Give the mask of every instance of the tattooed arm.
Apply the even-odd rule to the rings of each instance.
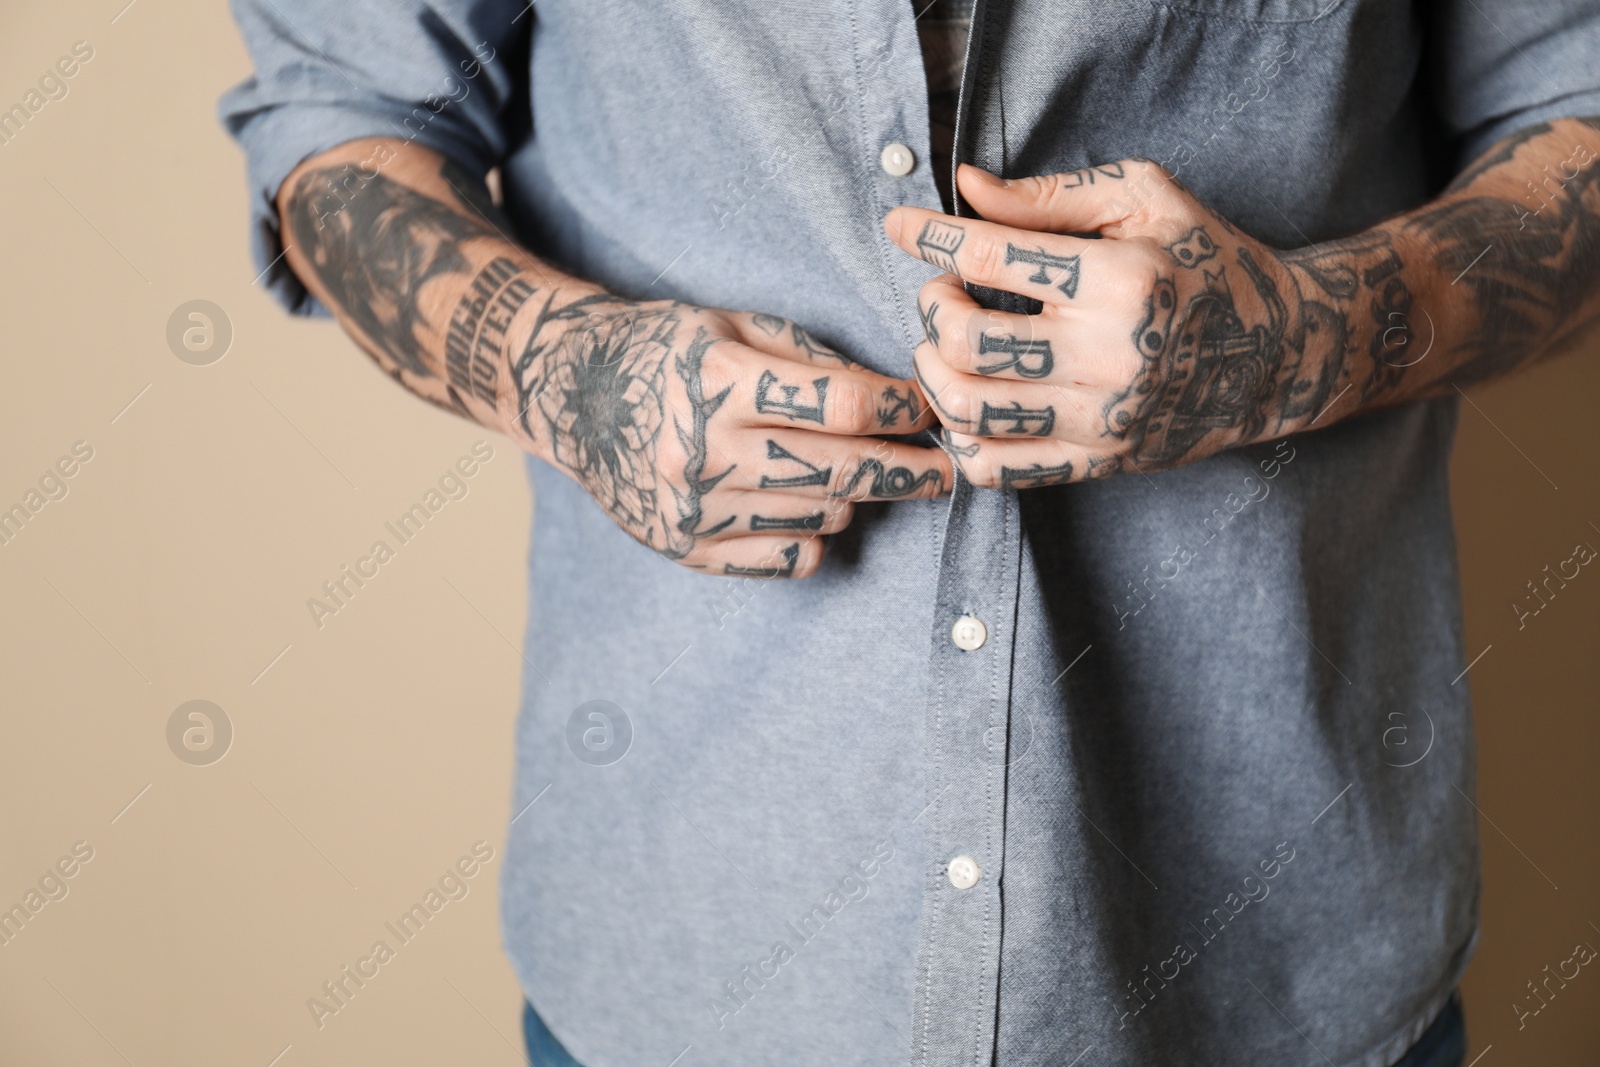
[[[927,284],[918,300],[928,339],[916,350],[916,371],[961,468],[976,484],[1020,488],[1180,465],[1226,448],[1322,427],[1364,411],[1453,392],[1566,348],[1594,331],[1600,309],[1600,119],[1573,119],[1531,127],[1495,145],[1433,202],[1352,236],[1284,253],[1256,241],[1201,204],[1177,179],[1149,161],[1130,160],[1063,174],[1006,181],[966,165],[957,177],[963,195],[986,222],[902,207],[889,214],[885,228],[903,249],[951,272]],[[985,310],[964,290],[963,280],[1025,297],[1031,315]]]
[[[398,140],[354,141],[303,162],[284,182],[277,199],[291,267],[362,348],[397,382],[425,399],[502,432],[578,481],[626,532],[667,558],[710,573],[799,578],[817,569],[823,537],[848,525],[855,500],[939,496],[952,474],[941,451],[892,443],[874,435],[907,435],[934,422],[915,384],[874,375],[819,343],[795,323],[769,315],[707,309],[677,302],[630,300],[550,267],[510,239],[511,225],[495,210],[481,184],[430,151]]]

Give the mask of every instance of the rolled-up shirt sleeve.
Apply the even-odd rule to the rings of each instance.
[[[275,200],[280,184],[301,161],[345,142],[368,137],[396,138],[437,150],[479,178],[501,159],[507,150],[506,116],[518,92],[526,92],[526,69],[517,69],[533,17],[527,0],[463,0],[457,3],[422,3],[410,0],[233,0],[232,9],[254,64],[254,75],[227,92],[219,102],[219,119],[245,151],[251,199],[251,250],[262,284],[289,310],[303,314],[326,314],[286,265]]]
[[[1589,0],[1438,0],[1433,4],[1429,65],[1435,102],[1458,153],[1456,161],[1459,170],[1498,140],[1525,128],[1558,118],[1600,116],[1600,2]]]

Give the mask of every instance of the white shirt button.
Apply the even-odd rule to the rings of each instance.
[[[964,651],[974,651],[982,647],[987,639],[987,630],[985,624],[978,618],[968,615],[957,619],[951,628],[951,637],[956,646]]]
[[[880,163],[884,171],[895,177],[903,177],[911,172],[915,165],[915,157],[908,146],[898,143],[891,143],[883,148],[880,158]]]
[[[947,876],[951,884],[957,889],[964,890],[971,888],[978,882],[981,873],[978,865],[975,860],[968,856],[963,855],[956,857],[949,862],[947,869]]]

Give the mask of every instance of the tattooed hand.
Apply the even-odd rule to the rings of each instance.
[[[1154,163],[1129,161],[1072,173],[1007,182],[967,165],[958,176],[963,196],[987,221],[952,218],[921,209],[899,208],[886,219],[887,232],[903,249],[951,272],[926,284],[918,299],[927,337],[914,354],[918,376],[946,429],[946,441],[965,475],[977,485],[1020,488],[1100,477],[1129,468],[1148,470],[1177,466],[1231,446],[1283,435],[1308,425],[1345,382],[1343,326],[1340,313],[1301,299],[1292,270],[1274,251],[1235,230]],[[1037,314],[1015,314],[984,309],[965,291],[962,280],[1032,298]],[[1380,281],[1392,254],[1380,243],[1364,252],[1366,286]],[[1410,304],[1402,286],[1388,297],[1403,312]]]
[[[1006,181],[968,165],[958,173],[959,190],[985,222],[901,207],[886,218],[886,231],[904,250],[951,272],[926,284],[918,299],[927,339],[914,353],[917,376],[945,427],[946,445],[975,485],[1021,488],[1176,466],[1228,448],[1325,426],[1357,412],[1457,391],[1588,339],[1600,318],[1600,118],[1537,123],[1491,146],[1439,199],[1349,237],[1280,253],[1236,230],[1155,163],[1133,159],[1065,174]],[[967,294],[962,281],[1015,294],[1026,314],[985,310]]]
[[[933,497],[946,492],[954,473],[942,450],[882,440],[927,429],[935,421],[916,384],[873,374],[819,343],[797,324],[769,315],[624,299],[554,268],[511,240],[512,224],[492,204],[482,183],[428,149],[387,138],[348,142],[303,162],[277,195],[290,266],[377,363],[406,388],[444,408],[504,432],[578,481],[625,531],[673,561],[712,573],[776,578],[809,576],[819,565],[825,536],[847,527],[856,501]]]
[[[837,532],[850,522],[855,501],[939,496],[948,490],[950,463],[940,450],[889,442],[874,435],[908,435],[935,422],[916,385],[873,374],[820,344],[796,324],[770,315],[726,312],[671,302],[635,302],[597,291],[572,299],[552,298],[539,307],[528,342],[511,360],[511,374],[519,400],[515,433],[577,480],[629,534],[672,560],[713,573],[762,577],[800,577],[814,572],[822,554],[821,534]]]

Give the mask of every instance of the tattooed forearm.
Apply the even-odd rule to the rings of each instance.
[[[1496,377],[1561,349],[1596,326],[1600,305],[1600,119],[1580,119],[1538,124],[1504,139],[1458,177],[1440,199],[1356,237],[1287,255],[1347,317],[1347,343],[1367,371],[1359,383],[1362,402],[1379,406],[1444,393]]]
[[[1405,233],[1422,241],[1440,275],[1449,278],[1448,307],[1460,309],[1473,327],[1450,337],[1455,361],[1447,380],[1457,387],[1492,378],[1552,350],[1595,325],[1600,297],[1600,120],[1567,122],[1512,137],[1488,158],[1496,161],[1478,170],[1478,178],[1459,187],[1459,196],[1433,204],[1404,220]]]
[[[460,394],[471,393],[492,406],[498,401],[499,374],[511,322],[535,289],[518,264],[504,257],[496,257],[475,277],[453,312],[446,341],[446,361],[450,386]]]
[[[483,227],[437,200],[383,175],[365,176],[354,164],[313,169],[301,174],[289,198],[290,211],[287,220],[293,244],[302,251],[338,312],[349,319],[392,366],[419,377],[437,377],[417,331],[427,323],[420,296],[427,283],[446,275],[467,275],[472,267],[461,246],[466,240],[483,235]],[[339,197],[337,210],[329,210],[328,199],[333,189],[350,189],[348,200]]]
[[[556,272],[540,270],[533,257],[508,239],[509,223],[490,200],[481,182],[448,161],[421,148],[390,148],[387,142],[357,142],[309,160],[286,181],[278,200],[289,264],[378,365],[404,387],[435,404],[501,430],[514,404],[505,374],[519,317],[541,287],[549,288]],[[344,162],[364,152],[362,163]]]
[[[1567,120],[1530,128],[1495,146],[1436,202],[1350,237],[1260,258],[1242,241],[1216,239],[1200,225],[1164,247],[1177,273],[1156,280],[1132,340],[1145,361],[1145,371],[1105,408],[1105,434],[1127,444],[1134,462],[1164,467],[1216,450],[1215,440],[1251,441],[1322,425],[1323,413],[1342,401],[1344,413],[1443,393],[1499,375],[1555,349],[1600,321],[1600,122]]]

